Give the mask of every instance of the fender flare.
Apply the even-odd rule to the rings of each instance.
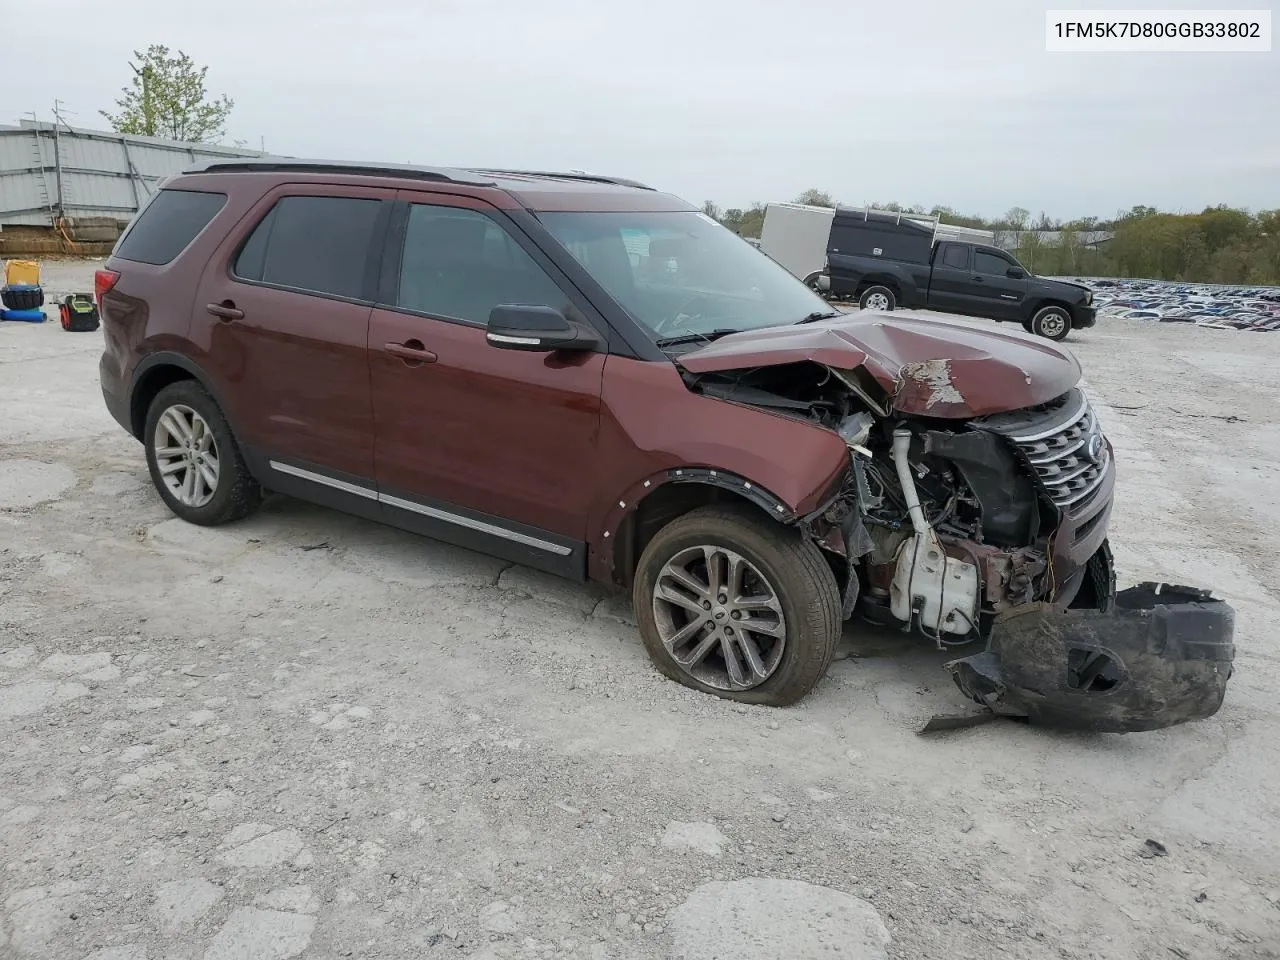
[[[621,535],[630,519],[635,515],[642,503],[658,490],[679,484],[708,486],[735,493],[760,508],[763,514],[784,525],[791,525],[801,518],[793,508],[767,488],[732,471],[706,467],[672,467],[650,475],[629,487],[611,506],[604,516],[597,533],[599,549],[591,553],[600,560],[600,567],[594,571],[599,578],[607,582],[628,576],[626,566],[630,564],[618,552],[628,548],[627,538]]]

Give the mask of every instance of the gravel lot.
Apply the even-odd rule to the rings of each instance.
[[[915,732],[927,716],[964,707],[928,642],[852,627],[846,657],[807,701],[788,711],[736,707],[665,682],[648,666],[625,600],[281,497],[235,527],[201,530],[171,517],[150,487],[140,447],[107,416],[97,386],[101,334],[66,334],[56,325],[0,324],[0,956],[110,960],[282,960],[286,958],[721,957],[1088,958],[1147,960],[1280,957],[1280,548],[1280,336],[1105,320],[1072,340],[1121,463],[1112,535],[1122,585],[1148,577],[1209,586],[1237,606],[1238,669],[1221,714],[1204,723],[1138,736],[1066,735],[1004,723],[924,738]],[[56,262],[44,268],[49,293],[92,288],[93,263]],[[1146,839],[1162,842],[1168,856],[1143,857]]]

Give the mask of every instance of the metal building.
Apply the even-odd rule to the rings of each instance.
[[[57,219],[127,222],[162,179],[198,162],[231,156],[261,156],[259,151],[67,127],[63,125],[24,119],[18,126],[0,125],[0,228],[19,225],[52,227]]]

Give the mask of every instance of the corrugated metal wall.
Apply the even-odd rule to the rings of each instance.
[[[258,151],[62,127],[57,132],[58,153],[61,161],[62,214],[71,218],[106,218],[128,221],[160,180],[203,160],[231,156],[259,156]],[[19,127],[0,126],[0,226],[14,224],[50,226],[59,197],[55,163],[55,132],[52,124],[24,120]]]

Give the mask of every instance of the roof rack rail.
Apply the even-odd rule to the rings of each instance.
[[[488,181],[476,180],[458,174],[472,172],[421,166],[350,161],[312,160],[283,157],[260,157],[256,158],[230,158],[223,160],[215,159],[189,167],[184,172],[190,173],[209,172],[295,171],[304,172],[354,174],[393,174],[404,178],[471,183],[483,183]]]
[[[526,170],[486,168],[469,168],[470,172],[496,176],[518,176],[542,178],[572,180],[624,186],[648,190],[655,190],[651,186],[631,179],[577,172]]]

